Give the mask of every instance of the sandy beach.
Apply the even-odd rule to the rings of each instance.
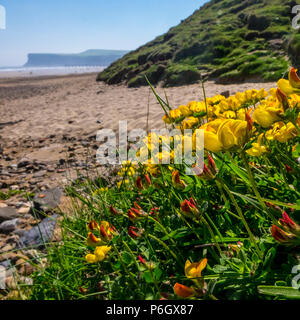
[[[91,160],[95,157],[96,151],[99,146],[95,139],[98,129],[108,128],[118,131],[119,120],[128,120],[128,129],[139,128],[146,129],[148,102],[150,107],[149,127],[157,129],[164,127],[162,120],[163,111],[148,87],[134,88],[128,88],[122,85],[110,86],[95,81],[96,73],[76,75],[4,78],[0,79],[0,187],[7,188],[16,185],[23,188],[35,189],[44,186],[46,182],[56,184],[62,181],[66,163],[75,168],[84,168],[88,147]],[[167,94],[170,104],[174,108],[193,100],[199,100],[203,98],[201,85],[194,85],[170,88],[156,88],[161,96]],[[259,89],[263,87],[267,89],[274,87],[276,83],[248,83],[225,85],[218,85],[212,82],[207,82],[205,86],[208,97],[227,91],[231,94],[252,88]],[[37,166],[29,173],[19,168],[23,160]]]

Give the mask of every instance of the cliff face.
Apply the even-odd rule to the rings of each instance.
[[[106,50],[89,50],[79,54],[29,54],[27,64],[26,62],[25,67],[49,67],[72,66],[107,66],[124,56],[128,51]]]
[[[186,84],[197,82],[200,78],[200,73],[221,82],[234,82],[243,80],[247,78],[258,78],[262,80],[274,80],[282,76],[286,71],[291,63],[300,65],[299,58],[300,34],[292,28],[292,7],[300,2],[288,0],[212,0],[202,7],[176,27],[171,28],[168,32],[127,55],[115,62],[98,76],[98,81],[104,81],[109,84],[126,83],[131,87],[146,85],[145,74],[154,85],[161,81],[166,86],[170,86]]]

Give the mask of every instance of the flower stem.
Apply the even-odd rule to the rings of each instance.
[[[251,184],[252,190],[253,188],[254,193],[262,207],[269,217],[273,222],[273,223],[277,224],[277,221],[273,215],[268,209],[259,192],[257,188],[253,173],[252,172],[250,167],[246,156],[244,151],[241,151],[241,156],[245,166],[247,170],[248,176]]]
[[[240,208],[235,198],[225,183],[222,183],[222,185],[225,190],[228,194],[239,215],[247,231],[251,241],[256,249],[258,255],[262,260],[263,256],[256,242],[256,240],[252,232],[251,231],[249,226],[246,220],[245,219],[241,209]]]

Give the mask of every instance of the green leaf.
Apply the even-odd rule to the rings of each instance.
[[[274,296],[279,297],[290,299],[300,299],[300,291],[291,287],[286,287],[266,286],[259,286],[258,289],[259,293],[270,296]]]
[[[227,267],[220,265],[216,265],[215,267],[214,265],[213,271],[216,273],[222,273],[228,269]]]
[[[147,271],[143,274],[143,277],[147,283],[153,283],[153,279],[150,271],[149,270]]]
[[[161,269],[158,267],[157,266],[154,270],[154,275],[156,280],[160,280],[161,277],[163,273]]]
[[[123,252],[122,257],[123,260],[125,264],[130,264],[132,262],[132,258],[130,254],[127,252]]]

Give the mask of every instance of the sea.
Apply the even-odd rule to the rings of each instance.
[[[94,73],[103,71],[107,67],[95,66],[74,66],[70,67],[0,67],[0,78],[19,77],[30,77],[64,75],[82,74],[87,73]]]

